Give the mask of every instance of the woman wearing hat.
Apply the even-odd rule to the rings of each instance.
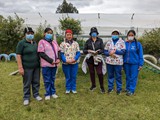
[[[107,42],[104,49],[104,53],[106,56],[107,71],[108,75],[108,93],[111,93],[113,91],[114,87],[114,79],[116,79],[116,84],[117,94],[118,96],[121,92],[122,88],[122,73],[121,73],[123,62],[123,56],[125,52],[125,44],[124,39],[123,41],[120,37],[119,39],[119,32],[118,30],[114,30],[112,33],[112,39],[107,41]]]
[[[90,90],[92,91],[96,88],[95,75],[95,68],[99,79],[99,81],[101,93],[105,93],[105,90],[103,84],[103,79],[102,64],[102,59],[101,59],[98,61],[97,61],[94,59],[96,55],[102,55],[104,48],[103,42],[101,38],[98,37],[98,31],[96,27],[92,27],[90,31],[90,37],[86,42],[84,46],[83,52],[85,53],[83,54],[88,54],[91,56],[87,59],[86,60],[89,70],[90,74],[91,84]]]
[[[39,59],[37,51],[37,43],[33,40],[34,38],[34,32],[31,27],[26,27],[24,31],[24,35],[25,35],[23,40],[19,41],[19,42],[16,48],[17,60],[19,73],[22,75],[23,79],[23,86],[24,100],[23,104],[26,105],[30,104],[29,103],[31,93],[30,92],[30,88],[32,85],[32,90],[34,98],[39,101],[43,99],[39,96],[40,78],[40,68]]]
[[[135,39],[136,34],[134,30],[130,30],[127,35],[127,39],[125,43],[126,43],[126,53],[124,55],[124,68],[126,76],[126,90],[127,94],[126,95],[130,96],[134,94],[135,92],[136,86],[137,84],[139,71],[141,70],[144,63],[143,54],[143,50],[142,46],[140,42],[137,42],[136,37]]]
[[[76,88],[76,78],[78,70],[78,61],[80,56],[80,52],[79,45],[76,41],[73,40],[73,34],[72,30],[68,29],[65,32],[65,38],[64,43],[63,41],[60,45],[60,48],[61,52],[60,52],[62,63],[63,61],[62,66],[62,68],[65,75],[66,83],[66,94],[68,94],[72,91],[73,94],[77,93]]]

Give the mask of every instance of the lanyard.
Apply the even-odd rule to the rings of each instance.
[[[92,46],[94,51],[95,51],[95,47],[93,42],[92,41]]]
[[[55,49],[52,43],[53,42],[48,42],[50,43],[55,56],[55,63],[57,58],[57,57]]]

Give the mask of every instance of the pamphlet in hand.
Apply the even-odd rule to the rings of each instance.
[[[101,50],[99,49],[95,51],[94,50],[90,50],[90,53],[96,55],[94,54],[99,54],[97,53]]]

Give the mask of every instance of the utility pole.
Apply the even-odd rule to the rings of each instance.
[[[134,14],[135,16],[134,12],[131,17],[131,28],[129,29],[134,30],[133,22],[134,18]]]

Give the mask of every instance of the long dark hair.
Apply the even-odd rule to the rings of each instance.
[[[44,34],[45,33],[51,30],[53,34],[53,30],[51,28],[47,28],[44,30]]]
[[[46,28],[44,31],[44,33],[46,33],[51,30],[53,34],[53,30],[50,28]],[[46,35],[42,36],[45,37],[45,36]]]
[[[138,53],[139,51],[139,49],[137,40],[134,36],[135,45],[136,43],[136,49]],[[136,36],[136,32],[133,30],[129,30],[127,34],[127,38],[129,34],[129,33],[133,33],[134,35],[135,36]]]

